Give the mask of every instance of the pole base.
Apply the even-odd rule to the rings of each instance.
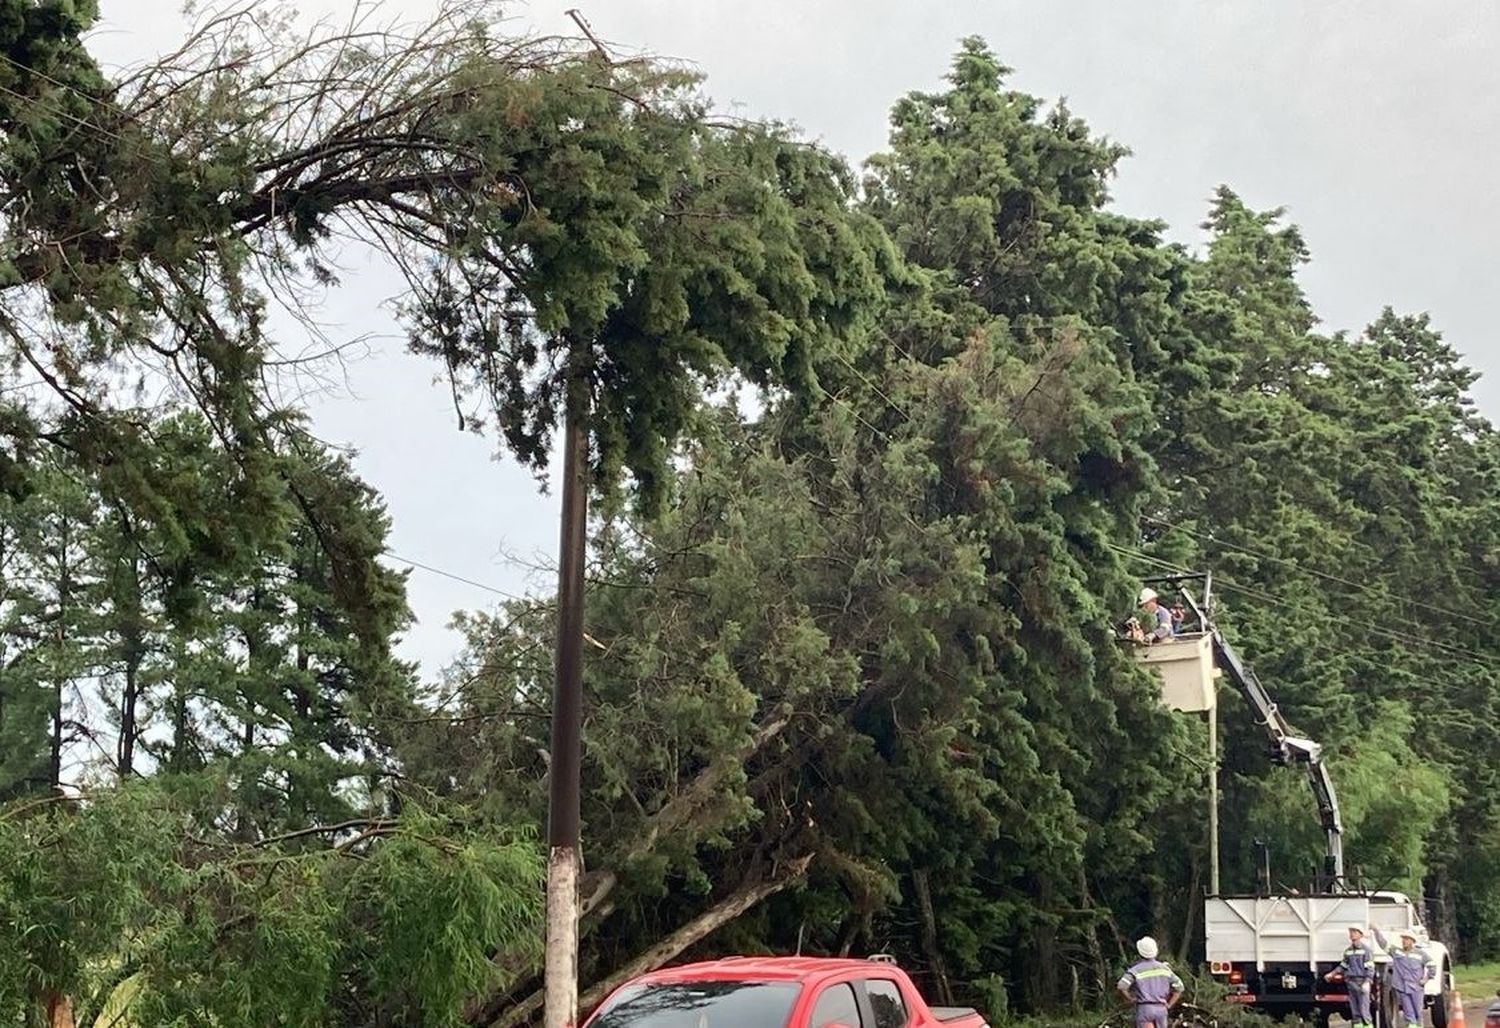
[[[578,1018],[577,944],[578,940],[578,850],[573,847],[553,847],[549,854],[547,876],[544,1013],[544,1028],[575,1028]]]

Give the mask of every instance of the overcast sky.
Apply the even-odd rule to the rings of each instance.
[[[1500,418],[1500,348],[1490,324],[1500,252],[1500,192],[1493,185],[1500,146],[1500,5],[1489,0],[961,0],[535,0],[509,8],[519,29],[568,32],[567,7],[580,7],[598,35],[622,47],[692,61],[707,75],[707,89],[723,109],[786,120],[856,162],[884,146],[888,107],[906,91],[937,88],[961,36],[980,34],[1014,70],[1012,84],[1047,98],[1063,97],[1095,130],[1132,148],[1114,188],[1117,209],[1168,221],[1172,237],[1195,244],[1211,190],[1226,182],[1257,207],[1284,206],[1304,231],[1314,256],[1301,279],[1327,329],[1359,328],[1389,303],[1400,311],[1429,311],[1446,337],[1486,376],[1477,389],[1483,411]],[[494,462],[490,441],[459,435],[446,390],[432,385],[435,366],[406,356],[387,305],[399,283],[356,257],[324,310],[326,330],[337,339],[374,334],[367,356],[349,363],[344,383],[310,400],[317,431],[325,440],[357,450],[357,470],[385,495],[394,521],[392,550],[402,556],[512,593],[549,587],[547,577],[524,565],[549,561],[556,544],[556,497],[541,496],[532,477],[509,462]],[[140,61],[180,40],[184,23],[175,0],[102,0],[105,22],[89,45],[108,65]],[[409,594],[418,618],[403,651],[432,671],[453,657],[457,643],[445,626],[451,611],[493,604],[497,596],[428,571],[413,570]],[[436,9],[435,0],[386,0],[386,11],[416,17]],[[297,7],[311,16],[348,10],[349,0],[304,0]]]

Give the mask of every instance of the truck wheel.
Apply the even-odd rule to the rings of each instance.
[[[1399,1024],[1401,1028],[1406,1028],[1400,1017],[1399,1003],[1393,989],[1389,988],[1389,981],[1383,981],[1380,988],[1378,1001],[1375,1006],[1375,1013],[1379,1028],[1390,1028]]]
[[[1448,1010],[1449,990],[1445,987],[1434,999],[1430,1009],[1433,1028],[1448,1028]]]

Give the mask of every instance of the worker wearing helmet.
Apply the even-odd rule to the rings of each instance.
[[[1377,925],[1374,931],[1382,946],[1386,947],[1390,957],[1390,984],[1397,997],[1407,1028],[1421,1028],[1426,982],[1437,974],[1437,967],[1430,955],[1418,945],[1418,937],[1414,928],[1401,929],[1399,945],[1390,943]]]
[[[1155,590],[1147,587],[1141,590],[1138,601],[1146,616],[1146,642],[1151,643],[1170,640],[1175,633],[1171,612],[1160,603],[1159,597]]]
[[[1135,1006],[1137,1028],[1167,1028],[1170,1009],[1181,999],[1184,989],[1183,981],[1167,964],[1158,960],[1158,946],[1155,940],[1148,936],[1137,941],[1137,950],[1142,960],[1129,968],[1117,982],[1117,989],[1126,1000]]]
[[[1364,938],[1363,926],[1350,924],[1348,928],[1349,945],[1336,969],[1323,977],[1329,981],[1337,974],[1341,974],[1346,984],[1351,1023],[1357,1026],[1372,1026],[1371,996],[1375,969],[1375,950],[1372,944]]]

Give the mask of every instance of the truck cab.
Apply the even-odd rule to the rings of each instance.
[[[1444,944],[1431,938],[1419,917],[1415,906],[1405,894],[1391,891],[1380,891],[1369,894],[1371,928],[1379,926],[1389,942],[1396,942],[1401,931],[1409,928],[1417,933],[1417,944],[1428,953],[1439,968],[1439,974],[1427,982],[1426,991],[1429,1007],[1433,1009],[1433,1023],[1441,1025],[1446,1022],[1445,994],[1453,988],[1450,956]],[[1377,952],[1377,962],[1386,963],[1390,958],[1383,952]]]

